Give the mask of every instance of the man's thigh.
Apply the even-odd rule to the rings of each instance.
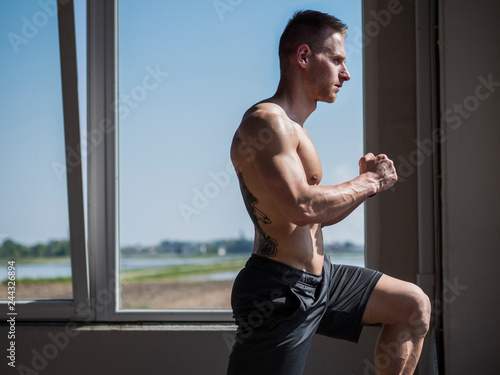
[[[367,325],[372,324],[387,324],[392,325],[397,324],[401,321],[402,317],[407,317],[418,304],[423,294],[422,290],[415,284],[394,278],[384,274],[380,279],[374,289],[367,304],[363,317],[363,324]]]
[[[323,335],[334,338],[354,342],[358,342],[363,326],[362,321],[363,315],[371,295],[374,289],[382,275],[380,272],[362,267],[346,265],[331,264],[330,270],[325,272],[325,276],[329,276],[329,298],[325,313],[318,328],[317,333]]]

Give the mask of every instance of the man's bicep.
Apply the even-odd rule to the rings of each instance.
[[[261,183],[282,213],[286,216],[291,218],[296,210],[299,199],[303,192],[304,185],[307,185],[307,179],[301,161],[295,146],[285,143],[272,145],[266,150],[260,150],[256,155],[254,162],[256,171]]]

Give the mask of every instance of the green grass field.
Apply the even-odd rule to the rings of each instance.
[[[198,275],[204,275],[222,272],[238,271],[240,269],[244,267],[246,260],[242,258],[241,260],[237,260],[207,264],[202,264],[192,265],[194,264],[169,266],[167,267],[142,270],[131,270],[121,272],[121,281],[131,283],[131,282],[136,283],[162,279],[175,279],[187,276]]]
[[[247,259],[246,256],[238,259],[228,260],[214,258],[213,262],[205,264],[195,264],[173,265],[155,268],[129,270],[120,272],[120,278],[121,282],[132,283],[139,283],[162,280],[173,280],[188,276],[207,275],[217,273],[238,271],[244,267]],[[25,285],[37,283],[71,283],[72,277],[43,278],[28,278],[16,279],[16,283]],[[345,259],[349,260],[349,263],[356,264],[363,263],[363,253],[336,253],[332,258],[333,263]],[[29,259],[22,259],[22,264],[39,264],[61,262],[69,262],[69,258],[31,258]],[[0,282],[6,286],[8,280],[5,279]]]

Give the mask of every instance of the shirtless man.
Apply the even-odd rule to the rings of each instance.
[[[335,224],[346,217],[370,196],[384,192],[396,182],[397,175],[392,161],[385,155],[366,154],[359,161],[359,177],[336,186],[321,186],[322,170],[318,155],[304,127],[305,120],[315,110],[318,101],[334,103],[344,82],[349,80],[344,45],[346,26],[330,15],[313,11],[297,12],[289,22],[280,40],[279,50],[281,77],[276,93],[270,98],[252,106],[245,114],[232,142],[231,157],[239,179],[244,202],[255,227],[253,254],[235,281],[232,294],[232,307],[238,330],[229,362],[228,374],[287,375],[302,374],[307,354],[313,335],[317,333],[331,337],[357,342],[363,325],[382,323],[383,327],[375,349],[375,364],[378,374],[412,374],[416,367],[430,318],[430,301],[416,285],[361,267],[333,265],[324,253],[322,227]],[[398,348],[389,355],[382,348]]]

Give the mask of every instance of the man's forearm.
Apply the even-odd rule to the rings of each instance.
[[[348,182],[334,186],[310,186],[308,190],[302,198],[299,204],[303,218],[304,225],[311,223],[320,223],[324,226],[334,224],[344,219],[371,195],[377,192],[376,184],[365,175],[361,175],[356,178]]]
[[[332,220],[321,224],[321,227],[324,227],[333,225],[343,220],[347,217],[357,208],[363,203],[365,202],[363,201],[365,200],[361,201],[336,218]]]

